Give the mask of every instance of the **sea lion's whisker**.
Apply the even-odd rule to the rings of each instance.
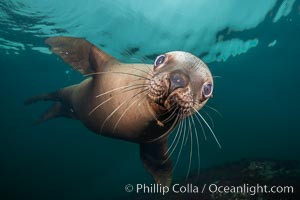
[[[134,100],[126,109],[122,114],[116,123],[113,129],[113,133],[115,133],[115,131],[119,123],[123,117],[127,112],[139,99],[138,98]],[[144,99],[147,95],[147,94],[143,97]]]
[[[147,88],[144,90],[148,90],[148,86],[144,85],[145,86],[141,85],[143,86],[138,86],[130,88],[126,88],[119,92],[122,93],[123,93],[138,89]],[[116,95],[118,95],[117,93]]]
[[[106,118],[103,122],[101,126],[100,132],[102,132],[102,131],[104,127],[104,126],[108,120],[112,117],[114,113],[120,109],[124,104],[129,102],[139,95],[147,91],[147,89],[145,90],[143,90],[137,93],[130,98],[125,101],[115,108]]]
[[[180,131],[182,123],[182,122],[181,120],[178,126],[178,129],[177,130],[174,138],[171,144],[168,148],[166,152],[165,151],[165,156],[168,152],[169,154],[169,152],[172,148],[174,144],[177,139],[178,134]],[[172,154],[172,151],[171,154],[169,156],[173,155]]]
[[[149,143],[157,141],[163,138],[169,134],[170,132],[171,131],[172,131],[174,127],[176,127],[177,124],[179,120],[177,119],[179,118],[176,118],[170,128],[164,133],[158,137],[150,140],[146,142],[148,142]]]
[[[187,170],[186,180],[188,177],[190,172],[192,159],[193,151],[193,140],[192,131],[190,117],[188,119],[189,128],[190,138],[190,151],[189,160],[188,171]]]
[[[100,107],[104,104],[109,101],[113,98],[113,96],[109,98],[102,102],[91,110],[88,114],[89,115],[90,115],[94,112]]]
[[[171,143],[170,149],[169,147],[168,150],[170,150],[172,151],[171,152],[170,152],[168,157],[170,158],[172,156],[176,149],[179,143],[180,139],[182,135],[182,130],[184,125],[184,121],[182,120],[180,120],[178,132],[175,134],[178,135],[178,139],[177,137],[175,145],[172,149],[172,150],[171,149],[171,147],[173,144],[175,140],[174,138],[172,145]]]
[[[204,108],[202,109],[205,114],[207,115],[211,122],[213,129],[215,127],[214,124],[213,118],[212,118],[208,112],[206,112]]]
[[[214,78],[222,78],[222,76],[211,76]]]
[[[182,142],[181,143],[179,152],[177,157],[176,162],[173,169],[174,171],[179,161],[179,157],[180,158],[184,143],[184,140],[186,132],[186,120],[184,119],[183,129],[183,133]]]
[[[194,108],[194,110],[195,110],[197,115],[202,119],[212,134],[220,149],[222,148],[215,134],[209,125],[200,113]]]
[[[131,85],[123,86],[116,88],[113,89],[102,93],[97,95],[96,94],[96,98],[100,97],[106,94],[108,94],[115,91],[128,88],[136,86],[143,86],[148,87],[144,84],[133,84]]]
[[[160,113],[160,117],[161,117],[173,111],[173,109],[177,106],[179,106],[175,103],[173,103],[170,107],[170,108],[166,110],[166,111],[161,114]]]
[[[163,138],[169,134],[171,130],[172,132],[173,128],[175,128],[179,120],[178,121],[178,116],[174,121],[169,129],[164,133],[158,137],[150,140],[146,142],[148,142],[149,143],[157,141]]]
[[[162,121],[161,120],[162,124],[166,124],[175,118],[176,114],[175,115],[175,110],[168,118],[168,119]]]
[[[192,122],[194,126],[193,126],[194,128],[196,141],[197,147],[197,154],[198,162],[197,175],[197,179],[198,179],[200,171],[200,149],[198,136],[197,131],[195,124],[194,118],[192,116],[191,118]]]
[[[186,119],[188,124],[189,124],[189,132],[191,129],[191,127],[189,119],[191,117],[187,117]],[[184,146],[185,145],[187,144],[189,134],[187,134],[185,138]]]
[[[173,119],[176,114],[176,112],[179,108],[178,107],[175,109],[173,109],[173,111],[167,118],[160,122],[164,123],[163,124],[167,123]],[[176,106],[175,104],[174,107]]]
[[[151,69],[149,69],[149,71],[142,70],[138,68],[132,67],[133,69],[143,72],[148,75],[152,77],[153,77],[153,73]],[[152,72],[152,73],[151,74],[151,72]]]
[[[221,117],[223,117],[223,115],[216,109],[206,104],[205,107],[206,107],[214,111]]]
[[[192,117],[196,117],[197,120],[201,127],[202,131],[205,141],[207,141],[207,139],[206,135],[205,130],[201,122],[201,121],[197,115],[193,115]]]
[[[148,78],[140,75],[130,73],[124,72],[112,71],[108,71],[106,72],[96,72],[85,74],[84,76],[99,75],[103,74],[107,74],[111,73],[114,74],[118,74],[129,75],[134,76],[147,80],[152,80]]]
[[[143,86],[138,86],[140,87],[132,88],[130,89],[132,90],[126,90],[122,91],[119,93],[115,95],[110,97],[106,100],[102,102],[98,105],[93,108],[88,114],[89,115],[90,115],[94,112],[100,107],[112,99],[112,98],[117,96],[125,92],[126,92],[137,89],[143,88]]]

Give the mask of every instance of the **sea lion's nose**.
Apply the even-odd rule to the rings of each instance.
[[[177,73],[173,74],[171,74],[169,78],[170,84],[169,89],[169,93],[170,93],[179,88],[183,88],[186,87],[187,83],[186,78],[185,79],[184,75]]]

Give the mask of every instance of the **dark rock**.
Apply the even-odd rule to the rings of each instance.
[[[178,183],[185,189],[190,189],[190,192],[178,193],[172,192],[172,186],[170,186],[170,190],[164,197],[161,193],[151,194],[136,194],[130,198],[133,199],[168,199],[172,200],[183,199],[194,200],[192,199],[215,200],[252,200],[256,199],[261,200],[296,200],[300,199],[299,191],[300,187],[300,161],[286,161],[278,160],[256,159],[245,159],[240,161],[229,163],[203,170],[202,170],[197,179],[197,175],[192,173],[189,179]],[[215,192],[209,191],[209,186],[211,190],[217,189],[214,186],[223,187],[221,191],[224,191],[224,187],[228,187],[229,192]],[[276,193],[270,192],[272,186],[276,186],[272,189],[277,189],[280,190]],[[198,191],[191,192],[193,187],[198,189]],[[205,184],[205,189],[202,194],[202,189]]]

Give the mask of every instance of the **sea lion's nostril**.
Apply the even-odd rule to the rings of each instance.
[[[184,88],[187,84],[187,82],[183,76],[184,75],[178,74],[173,74],[175,75],[171,75],[169,79],[170,83],[169,91],[171,92],[178,88]]]

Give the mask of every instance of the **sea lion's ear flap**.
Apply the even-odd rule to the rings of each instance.
[[[159,143],[150,143],[140,144],[140,155],[143,162],[144,166],[153,177],[155,181],[155,183],[160,184],[164,186],[170,186],[170,185],[172,181],[172,169],[173,171],[172,163],[167,152],[168,147],[167,143],[167,139],[162,141],[157,142]]]
[[[92,44],[85,39],[68,37],[51,37],[46,40],[45,43],[51,46],[51,51],[61,57],[64,61],[83,74],[91,74],[96,72],[103,71],[101,69],[109,62],[118,62],[116,59],[102,51]]]

